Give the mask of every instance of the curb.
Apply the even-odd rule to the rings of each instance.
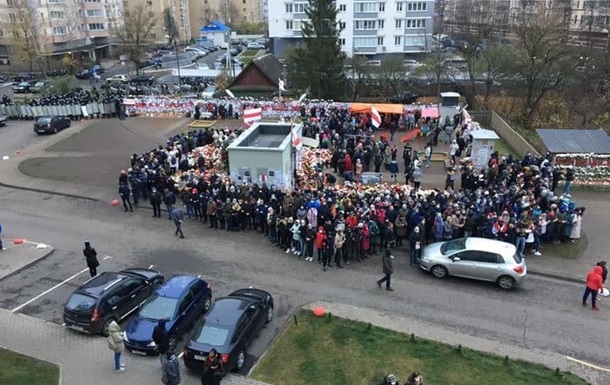
[[[19,268],[11,272],[4,276],[0,277],[0,281],[1,281],[19,273],[20,272],[43,260],[44,260],[49,257],[53,254],[55,249],[51,246],[49,246],[50,250],[45,254],[39,258],[38,258]]]
[[[527,273],[535,276],[539,276],[568,282],[580,284],[584,284],[586,280],[563,276],[551,273],[547,273],[538,271],[534,271],[530,270]]]
[[[293,319],[294,315],[300,310],[306,310],[305,306],[315,302],[310,302],[293,308],[286,319],[275,334],[268,346],[265,349],[263,353],[259,356],[257,361],[253,364],[249,371],[245,375],[245,377],[249,378],[268,353],[273,347],[277,342],[290,323]]]
[[[4,187],[7,188],[33,192],[42,193],[53,195],[66,197],[70,198],[87,200],[91,201],[100,202],[100,200],[95,198],[88,197],[74,194],[65,193],[42,189],[34,188],[27,187],[9,184],[0,182],[0,187]]]

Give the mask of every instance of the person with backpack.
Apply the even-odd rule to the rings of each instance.
[[[97,253],[95,249],[91,245],[89,241],[85,241],[84,245],[83,254],[85,256],[87,265],[89,269],[91,278],[97,276],[97,267],[99,266],[99,262],[97,258]]]

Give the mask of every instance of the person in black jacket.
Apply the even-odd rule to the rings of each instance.
[[[161,218],[161,204],[163,201],[163,197],[161,193],[154,187],[153,186],[152,191],[150,197],[150,204],[152,205],[153,211],[153,218]]]
[[[169,219],[172,220],[171,212],[172,212],[176,203],[176,196],[172,190],[166,189],[165,194],[163,198],[163,202],[165,203],[168,213]]]
[[[133,207],[130,199],[131,191],[128,184],[126,183],[120,183],[118,191],[123,203],[125,211],[126,212],[130,211],[133,212]]]
[[[167,321],[164,319],[160,319],[155,327],[153,331],[152,338],[157,347],[157,350],[160,356],[161,362],[163,361],[163,358],[170,347],[170,338],[165,326]]]
[[[95,277],[97,274],[97,267],[99,266],[99,262],[97,258],[97,253],[95,249],[91,246],[89,241],[85,241],[85,247],[83,251],[83,255],[85,256],[87,265],[89,269],[91,277]]]

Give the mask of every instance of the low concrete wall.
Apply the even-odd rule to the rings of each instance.
[[[535,155],[540,155],[538,151],[518,133],[512,129],[510,125],[495,112],[491,110],[491,128],[503,139],[521,156],[522,156],[529,152]]]

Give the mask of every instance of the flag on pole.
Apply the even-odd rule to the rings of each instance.
[[[292,123],[291,128],[292,144],[294,148],[298,151],[300,151],[302,147],[302,143],[301,139],[296,130],[294,123]]]
[[[225,89],[225,93],[231,98],[235,98],[235,96],[229,89]]]
[[[374,127],[377,128],[381,125],[382,122],[380,114],[374,106],[372,106],[371,109],[371,121]]]
[[[278,84],[279,90],[284,91],[285,91],[285,83],[282,79],[278,79]]]
[[[262,116],[262,109],[260,108],[253,108],[249,109],[245,109],[243,115],[244,123],[245,123],[250,126],[251,125],[255,122],[261,120]]]

